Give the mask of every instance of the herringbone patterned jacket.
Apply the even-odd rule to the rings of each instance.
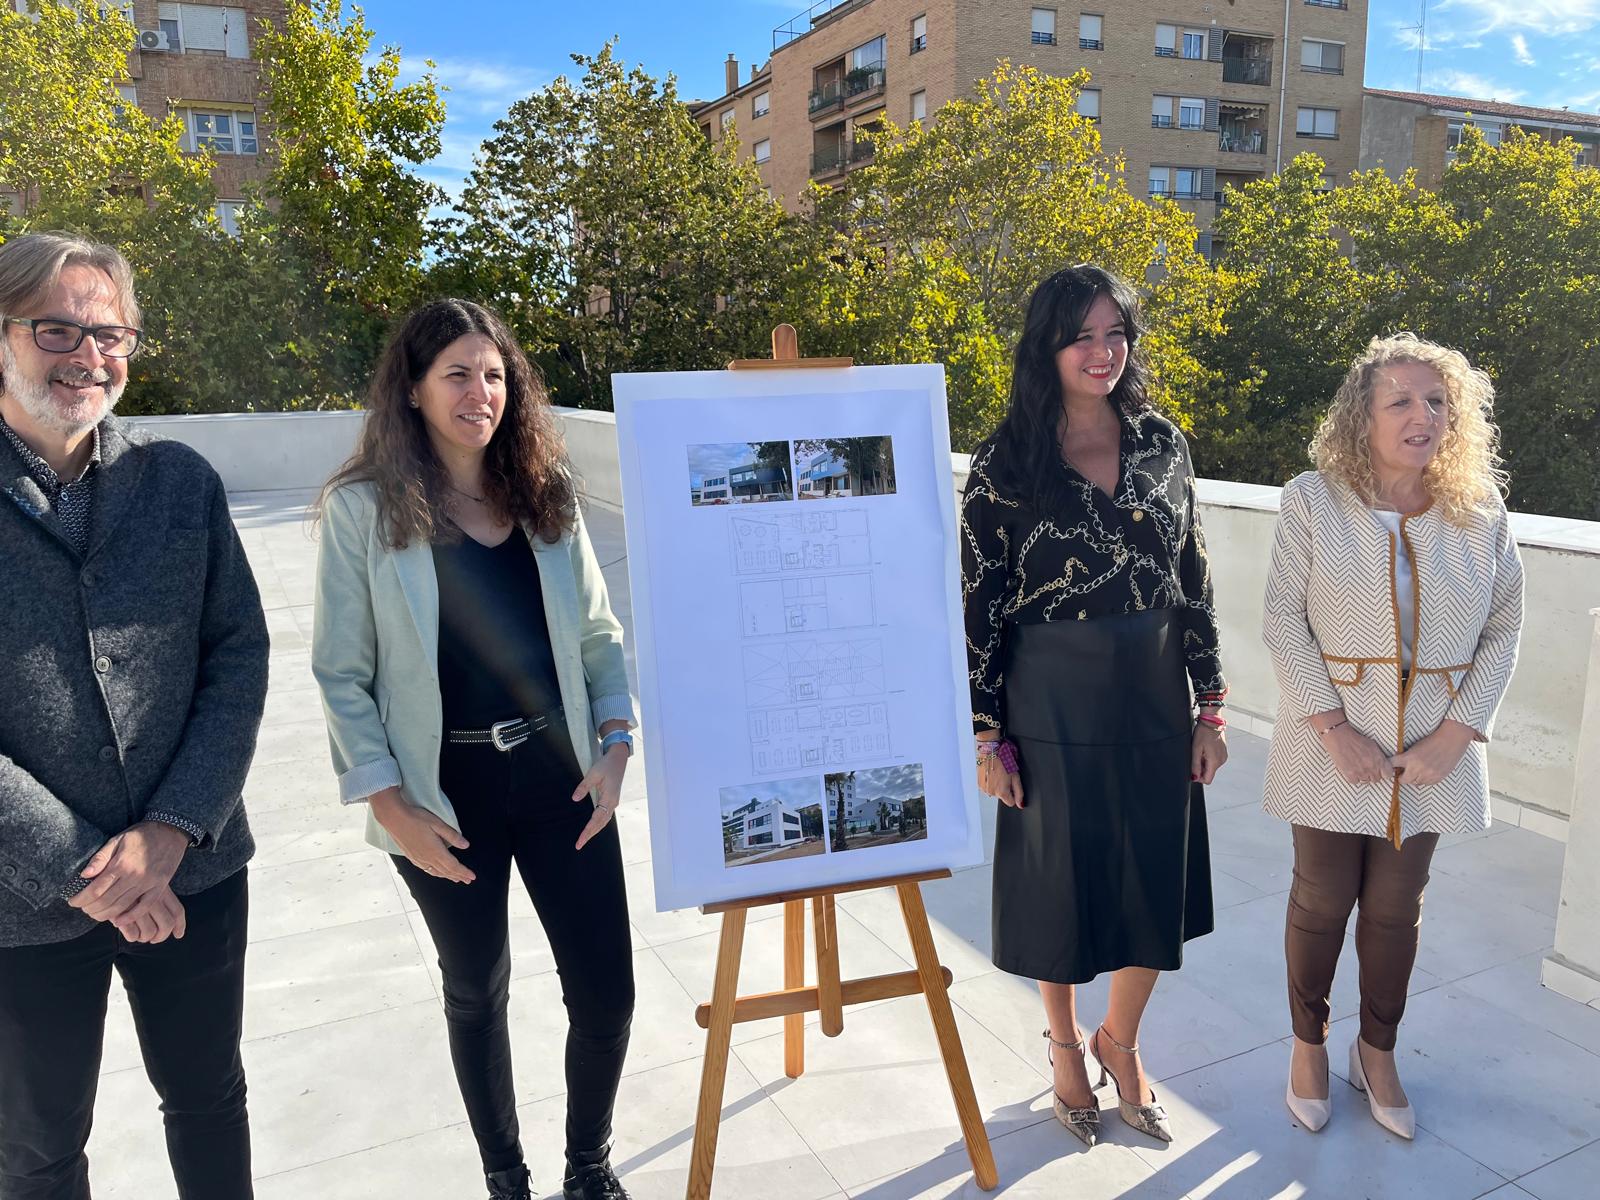
[[[1401,839],[1417,832],[1453,832],[1484,828],[1489,820],[1485,746],[1516,660],[1523,613],[1523,573],[1503,505],[1462,527],[1450,523],[1433,506],[1403,518],[1397,540],[1359,498],[1313,471],[1292,479],[1283,492],[1265,600],[1264,639],[1271,652],[1281,699],[1268,757],[1264,806],[1273,816],[1316,828]],[[1342,707],[1351,726],[1374,740],[1387,755],[1415,744],[1449,718],[1468,725],[1480,734],[1452,773],[1435,785],[1349,784],[1341,778],[1305,717]],[[1414,568],[1416,633],[1410,682],[1402,687],[1395,562],[1408,546]]]

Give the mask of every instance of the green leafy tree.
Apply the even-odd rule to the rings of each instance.
[[[766,192],[753,162],[738,160],[733,143],[710,144],[686,112],[670,76],[664,83],[620,62],[609,44],[596,57],[573,56],[582,77],[561,79],[514,104],[482,148],[465,189],[440,276],[450,286],[499,305],[538,356],[559,402],[587,407],[609,407],[611,372],[718,367],[761,348],[771,327],[787,261],[784,212]]]
[[[966,97],[942,106],[936,121],[864,134],[876,144],[873,162],[852,172],[837,191],[813,187],[810,221],[790,307],[800,317],[809,353],[851,354],[871,362],[943,362],[947,368],[952,444],[970,450],[1003,416],[1009,390],[1011,358],[1032,289],[1049,273],[1073,262],[1094,261],[1142,287],[1151,334],[1146,344],[1157,401],[1186,425],[1205,373],[1185,347],[1189,338],[1217,321],[1210,271],[1196,251],[1193,219],[1166,199],[1148,202],[1128,190],[1123,160],[1104,151],[1097,126],[1076,111],[1086,72],[1063,78],[1003,62]]]
[[[443,192],[413,169],[438,155],[446,108],[431,70],[412,83],[400,84],[401,51],[390,45],[371,55],[374,37],[359,6],[345,13],[341,0],[290,3],[282,27],[265,27],[258,44],[265,79],[266,123],[276,160],[268,188],[278,228],[337,301],[374,314],[379,323],[416,301],[424,280],[424,260],[430,245],[429,213],[446,200]]]
[[[127,55],[135,30],[120,10],[72,0],[38,0],[31,20],[0,4],[0,185],[18,193],[22,215],[7,217],[0,206],[0,233],[57,226],[81,229],[111,241],[128,241],[195,218],[214,203],[207,156],[182,153],[183,123],[173,115],[158,123],[124,102],[115,87],[129,82]]]

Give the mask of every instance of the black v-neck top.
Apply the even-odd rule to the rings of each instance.
[[[1004,494],[990,477],[997,446],[987,441],[974,456],[961,510],[961,561],[971,699],[975,729],[1001,729],[1003,724],[1006,633],[1008,625],[1073,620],[1156,609],[1180,609],[1187,669],[1196,695],[1219,695],[1226,690],[1220,667],[1209,561],[1197,517],[1193,469],[1187,443],[1177,426],[1148,409],[1131,417],[1122,413],[1119,482],[1111,496],[1064,463],[1064,501],[1052,512],[1037,512],[1030,501]]]
[[[537,563],[528,539],[521,529],[515,529],[499,546],[487,547],[463,534],[457,542],[431,545],[439,593],[438,669],[445,729],[479,729],[502,720],[560,711],[560,692],[544,608]]]

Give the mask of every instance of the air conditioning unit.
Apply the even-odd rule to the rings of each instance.
[[[138,48],[142,51],[169,51],[171,47],[168,32],[161,30],[141,30],[138,34]]]

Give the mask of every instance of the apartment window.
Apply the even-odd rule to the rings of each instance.
[[[1344,74],[1344,43],[1306,39],[1302,39],[1301,67],[1306,71],[1315,73]]]
[[[910,99],[910,120],[915,121],[922,121],[926,119],[926,90],[919,90],[912,93]]]
[[[1173,111],[1175,98],[1171,96],[1157,95],[1153,97],[1152,110],[1152,127],[1157,128],[1173,128]]]
[[[237,237],[239,233],[238,216],[244,206],[243,200],[218,200],[214,206],[214,210],[221,227],[226,234],[232,237]]]
[[[1185,29],[1182,35],[1181,56],[1186,59],[1198,60],[1206,58],[1206,34],[1204,30],[1190,29]]]
[[[1183,129],[1200,129],[1204,128],[1205,112],[1205,99],[1184,97],[1179,100],[1179,115],[1178,126]]]
[[[1037,45],[1056,45],[1056,9],[1033,8],[1031,18],[1031,43]]]
[[[1101,113],[1101,91],[1097,88],[1086,88],[1079,92],[1077,100],[1077,110],[1080,115],[1090,120],[1099,121]]]
[[[1338,110],[1307,107],[1298,107],[1296,130],[1298,136],[1329,139],[1338,138],[1337,127]]]
[[[731,108],[720,113],[720,128],[725,133],[733,123],[735,118],[734,112]]]
[[[1323,172],[1320,177],[1318,190],[1322,192],[1331,192],[1336,185],[1335,176],[1330,172]]]
[[[168,33],[171,50],[175,52],[206,54],[242,59],[249,57],[247,16],[244,9],[209,5],[161,2],[158,6],[159,28]]]
[[[1178,44],[1178,30],[1176,26],[1165,24],[1158,24],[1156,28],[1155,41],[1155,55],[1162,57],[1176,57]]]
[[[1174,168],[1173,173],[1173,197],[1180,199],[1194,199],[1199,197],[1202,171],[1198,168]]]
[[[913,19],[911,27],[911,41],[910,54],[916,54],[927,48],[927,28],[926,15],[919,15]]]
[[[851,70],[881,70],[885,64],[886,39],[881,36],[869,42],[857,47],[851,51],[849,66]]]
[[[1164,167],[1152,167],[1149,176],[1149,193],[1152,197],[1170,194],[1172,169]]]
[[[1085,13],[1080,15],[1079,47],[1083,50],[1103,50],[1103,19],[1102,15]]]
[[[770,138],[764,138],[755,142],[753,148],[753,156],[756,163],[766,163],[770,158]]]
[[[218,154],[258,154],[258,145],[254,113],[249,111],[237,112],[230,111],[210,112],[199,110],[189,110],[187,117],[190,149],[196,151],[207,148]]]
[[[752,104],[752,118],[759,118],[768,114],[770,107],[770,92],[763,92],[754,96]]]
[[[1311,6],[1344,10],[1348,8],[1348,4],[1347,0],[1305,0],[1306,4]]]

